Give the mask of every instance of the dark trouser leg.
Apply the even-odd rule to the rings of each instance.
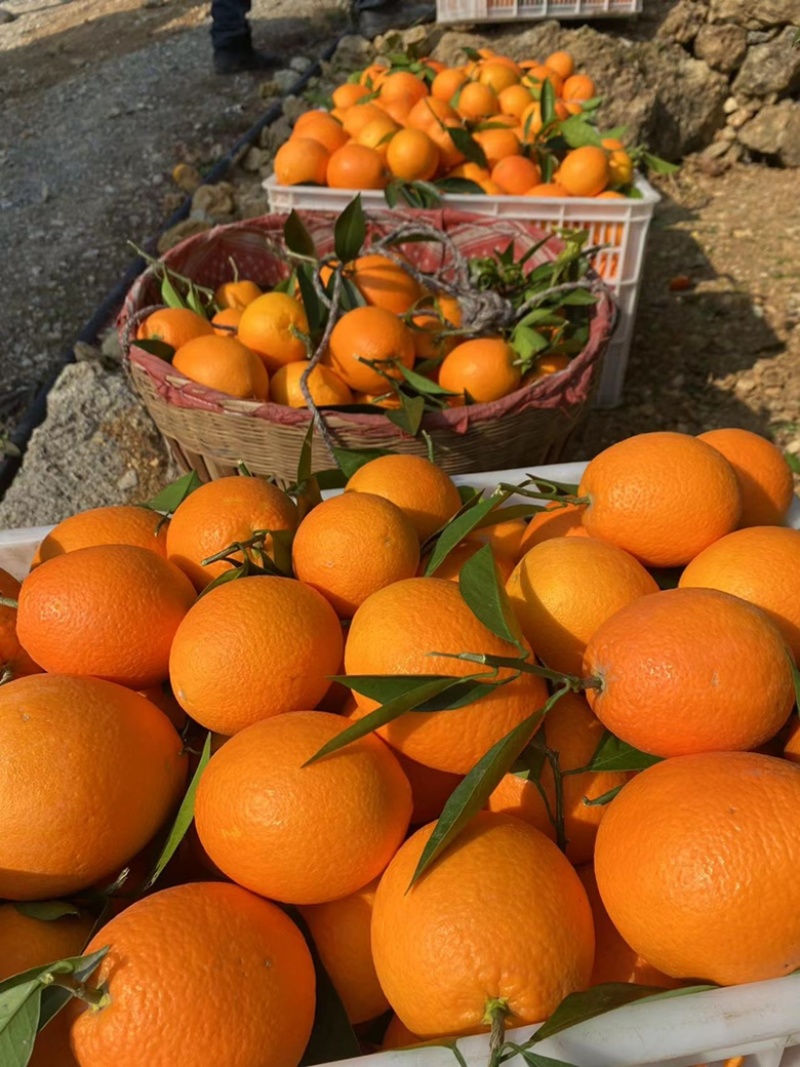
[[[250,44],[250,28],[247,19],[247,15],[251,7],[251,0],[212,0],[211,7],[212,22],[211,33],[213,47],[215,51],[230,49],[248,48]]]

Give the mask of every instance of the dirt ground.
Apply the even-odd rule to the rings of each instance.
[[[133,257],[128,240],[141,244],[157,233],[180,199],[169,177],[175,163],[189,159],[202,168],[212,165],[265,108],[256,76],[221,79],[212,73],[206,4],[179,0],[0,0],[0,7],[18,17],[0,25],[0,245],[14,253],[0,258],[4,343],[0,348],[0,425],[12,426],[37,388]],[[586,458],[617,438],[662,427],[692,432],[723,425],[745,426],[772,437],[791,453],[800,454],[800,213],[795,172],[739,164],[722,173],[710,173],[699,159],[688,159],[679,175],[659,182],[662,198],[653,223],[623,406],[591,414],[584,441],[570,458]],[[343,20],[334,0],[254,0],[253,27],[257,44],[314,58]]]

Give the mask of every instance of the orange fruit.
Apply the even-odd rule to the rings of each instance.
[[[596,93],[596,88],[594,83],[591,78],[586,75],[580,74],[573,74],[564,81],[562,92],[561,94],[564,101],[575,102],[581,103],[589,100],[595,97]]]
[[[434,577],[458,583],[463,566],[484,546],[478,542],[465,540],[451,550],[446,558],[434,573]],[[504,586],[509,579],[514,568],[514,561],[507,556],[493,552],[496,576],[499,584]]]
[[[526,191],[524,195],[538,197],[563,198],[570,195],[564,187],[559,182],[552,182],[548,183],[542,183],[534,186]]]
[[[570,774],[562,779],[562,804],[567,858],[574,864],[589,862],[593,854],[597,831],[606,810],[605,805],[587,805],[586,800],[595,800],[626,783],[629,776],[626,772],[613,771],[595,772]],[[560,772],[573,771],[589,764],[604,734],[604,728],[591,711],[583,697],[569,692],[561,698],[548,714],[541,731],[546,745],[557,754]],[[490,811],[503,813],[522,819],[555,841],[556,830],[550,814],[557,811],[555,782],[552,765],[545,759],[537,782],[530,774],[506,774],[490,797],[487,806]],[[546,805],[539,788],[544,791],[547,801]]]
[[[603,149],[592,145],[586,145],[569,151],[558,169],[557,180],[571,196],[590,197],[595,196],[604,190],[611,178],[608,155]]]
[[[565,51],[557,51],[550,54],[545,60],[544,65],[559,74],[561,78],[565,80],[571,77],[574,72],[574,61],[570,53]]]
[[[698,438],[718,450],[731,464],[738,480],[742,498],[742,511],[740,526],[784,525],[793,497],[793,482],[792,471],[780,450],[768,440],[750,431],[734,428],[707,431]]]
[[[48,672],[99,676],[137,689],[158,683],[166,678],[170,645],[178,625],[195,600],[195,589],[178,568],[150,550],[128,545],[100,545],[79,549],[51,558],[31,572],[21,586],[16,630],[23,649]]]
[[[402,266],[386,256],[369,253],[358,258],[346,266],[345,274],[358,288],[368,305],[379,307],[398,315],[404,314],[421,298],[422,292],[420,285]]]
[[[463,776],[431,768],[411,759],[399,752],[394,753],[411,786],[413,807],[410,821],[412,825],[420,825],[437,819],[456,787],[462,780]],[[362,713],[358,709],[351,717],[355,719],[362,717]]]
[[[523,85],[532,89],[537,93],[541,91],[541,86],[545,81],[549,82],[552,86],[556,96],[561,97],[563,89],[564,81],[556,71],[542,64],[539,64],[528,68],[523,78]]]
[[[479,183],[490,178],[490,171],[486,168],[471,162],[466,162],[453,167],[450,171],[448,176],[464,178]]]
[[[446,328],[440,316],[434,308],[424,308],[413,315],[410,320],[416,357],[419,361],[428,359],[441,360],[455,345],[455,339],[442,333]]]
[[[0,685],[19,677],[38,673],[42,670],[22,647],[17,634],[17,610],[10,606],[1,605],[0,610]],[[0,567],[0,596],[13,600],[18,600],[21,584],[9,573]]]
[[[460,90],[454,107],[462,118],[473,121],[487,118],[498,113],[500,109],[499,101],[497,95],[491,87],[477,82],[467,82]]]
[[[530,160],[518,154],[513,154],[500,159],[494,166],[492,170],[492,180],[501,188],[504,193],[511,195],[522,195],[541,182],[541,172],[538,166]]]
[[[159,514],[146,507],[131,505],[113,505],[89,509],[70,516],[58,523],[45,537],[38,547],[31,566],[35,566],[55,556],[78,549],[100,544],[126,544],[148,549],[165,558],[168,522]],[[3,596],[13,595],[1,590]]]
[[[387,378],[402,378],[398,365],[412,368],[415,356],[413,337],[407,326],[392,312],[376,305],[354,308],[342,315],[331,332],[328,349],[323,358],[323,363],[328,366],[353,390],[375,394],[385,391]]]
[[[543,126],[540,101],[536,100],[531,103],[524,109],[519,117],[519,123],[523,131],[523,138],[526,142],[530,142],[534,141],[541,130]]]
[[[343,126],[345,130],[351,137],[356,138],[368,124],[374,121],[387,119],[386,112],[374,102],[360,103],[347,109],[343,121]]]
[[[461,68],[447,68],[435,76],[431,85],[431,97],[451,104],[452,99],[459,90],[468,80],[466,72]]]
[[[370,928],[374,901],[378,880],[375,880],[353,893],[340,899],[299,908],[308,927],[325,969],[338,993],[351,1024],[365,1022],[384,1014],[390,1007],[377,979],[371,951]]]
[[[432,654],[471,651],[503,656],[518,655],[511,644],[493,635],[470,610],[455,583],[437,578],[412,578],[388,586],[369,597],[354,615],[345,649],[346,674],[415,675],[443,674],[458,677],[485,672],[471,662]],[[497,741],[544,703],[547,691],[539,678],[525,673],[472,704],[445,713],[417,712],[402,716],[377,730],[398,751],[428,766],[454,773],[466,773]],[[379,704],[356,692],[357,705],[364,711],[372,711]],[[500,679],[511,677],[505,668],[499,675]]]
[[[489,517],[501,520],[492,525],[473,530],[466,538],[467,541],[490,545],[496,555],[502,555],[513,561],[517,560],[519,556],[523,537],[527,529],[524,519],[502,519],[503,509],[499,509]]]
[[[565,354],[556,354],[550,356],[540,357],[536,362],[535,366],[525,377],[524,384],[535,381],[553,374],[565,369],[571,362],[570,357]]]
[[[421,1044],[422,1040],[419,1036],[412,1033],[400,1020],[396,1015],[393,1014],[385,1032],[381,1047],[381,1051],[385,1051],[391,1049],[399,1049]]]
[[[282,144],[275,155],[274,170],[276,180],[279,184],[288,186],[309,184],[326,185],[327,168],[331,150],[319,140],[311,137],[310,132],[314,127],[309,125],[304,128],[302,136],[293,137]]]
[[[245,308],[238,328],[238,341],[262,357],[268,371],[272,373],[285,364],[307,358],[307,347],[302,335],[307,335],[309,330],[308,320],[302,305],[298,300],[288,294],[277,291],[263,294]]]
[[[355,139],[358,143],[376,150],[385,159],[388,148],[388,143],[399,128],[390,116],[386,115],[379,119],[374,119],[366,124]]]
[[[228,736],[268,716],[316,705],[322,699],[340,665],[342,654],[342,633],[336,614],[326,599],[313,588],[289,578],[255,576],[241,578],[215,588],[199,599],[175,635],[169,661],[169,676],[174,695],[185,711],[205,728]]]
[[[0,744],[4,753],[4,770],[0,786],[0,896],[8,900],[52,899],[78,891],[117,871],[149,841],[170,813],[184,783],[187,769],[180,738],[165,715],[141,696],[121,686],[98,679],[54,674],[42,674],[20,679],[0,687]]]
[[[526,638],[536,649],[537,654],[548,667],[571,674],[579,674],[587,643],[601,624],[621,609],[639,598],[659,591],[656,581],[634,557],[614,545],[593,538],[555,537],[542,542],[524,553],[505,587],[513,609]]]
[[[354,403],[361,404],[367,404],[393,410],[399,410],[402,405],[396,394],[392,392],[380,394],[369,394],[361,392],[354,392]]]
[[[411,72],[405,71],[397,71],[387,75],[383,80],[380,87],[379,98],[383,101],[388,101],[409,96],[416,101],[428,95],[428,89],[424,81]]]
[[[506,63],[490,59],[482,62],[478,75],[478,82],[491,88],[498,96],[505,90],[519,83],[520,79],[520,73],[515,67]]]
[[[262,290],[253,280],[241,279],[224,283],[215,290],[215,301],[221,309],[242,309],[262,294]]]
[[[168,888],[140,900],[107,923],[90,942],[88,952],[107,945],[111,948],[87,984],[92,988],[105,990],[110,1002],[95,1011],[75,1000],[71,1007],[73,1048],[82,1067],[142,1067],[166,1067],[178,1063],[191,1067],[209,1064],[257,1064],[267,1067],[297,1067],[311,1033],[315,1008],[315,973],[310,954],[300,931],[278,907],[232,884],[199,882]],[[208,983],[208,966],[213,959],[214,982]]]
[[[372,92],[380,88],[388,73],[388,67],[383,63],[376,61],[363,70],[359,78],[359,84],[367,87]]]
[[[373,956],[379,980],[394,1011],[409,1030],[423,1037],[487,1031],[487,1012],[499,1002],[507,1012],[506,1025],[513,1027],[547,1018],[565,995],[588,987],[595,944],[591,911],[585,891],[570,863],[545,836],[516,818],[481,811],[448,850],[409,891],[411,879],[434,825],[421,828],[402,846],[381,879],[374,903],[372,931]]]
[[[188,342],[176,351],[172,364],[174,370],[185,378],[236,398],[266,400],[269,394],[269,379],[263,360],[236,338],[214,335],[207,337],[200,337]]]
[[[426,131],[428,136],[438,149],[439,153],[441,169],[443,173],[451,170],[464,162],[465,157],[453,140],[449,130],[458,124],[448,121],[442,127],[438,124],[427,127]]]
[[[439,375],[439,384],[445,389],[462,397],[466,391],[476,403],[491,402],[518,390],[521,380],[521,371],[515,364],[518,358],[510,344],[500,337],[483,337],[463,342],[455,347],[442,362]]]
[[[681,983],[653,967],[626,943],[610,919],[600,896],[592,863],[588,863],[577,867],[577,872],[586,891],[592,910],[594,921],[596,945],[594,966],[591,979],[592,985],[614,982],[623,982],[669,989],[677,988]]]
[[[448,103],[433,96],[422,97],[414,106],[409,113],[407,126],[428,132],[431,127],[437,127],[444,122],[460,125],[460,119],[457,113]]]
[[[681,588],[698,587],[721,590],[757,606],[769,616],[781,632],[796,659],[800,656],[800,531],[773,526],[743,528],[721,538],[696,556],[685,569],[680,579]]]
[[[510,157],[519,157],[521,146],[518,138],[512,129],[488,128],[474,132],[473,137],[483,150],[490,170],[496,168],[500,161]]]
[[[461,508],[461,499],[457,488],[449,476],[429,460],[411,455],[392,455],[376,458],[363,465],[348,480],[345,490],[376,494],[390,500],[403,510],[414,526],[421,542],[443,527]]]
[[[341,85],[332,91],[332,100],[335,107],[346,109],[356,104],[364,97],[370,94],[369,88],[363,85],[348,82]]]
[[[296,711],[262,720],[233,737],[212,757],[202,777],[197,792],[196,823],[200,841],[213,862],[238,883],[268,898],[287,903],[316,904],[341,898],[367,885],[381,873],[405,837],[411,810],[411,787],[390,750],[377,738],[369,735],[314,763],[305,765],[321,748],[349,726],[347,719],[321,711]]]
[[[2,904],[0,908],[0,942],[2,949],[0,960],[0,982],[33,968],[62,959],[80,955],[93,926],[92,919],[69,914],[55,920],[43,920],[25,915],[12,904]],[[28,1062],[30,1067],[78,1067],[69,1046],[69,1021],[65,1013],[61,1013],[36,1035],[32,1056]]]
[[[214,333],[220,336],[235,337],[238,331],[238,327],[242,317],[243,309],[237,308],[224,308],[213,316],[211,321]]]
[[[427,181],[433,178],[439,167],[440,159],[438,147],[422,129],[409,128],[398,131],[389,143],[386,156],[387,165],[394,176],[405,181]]]
[[[359,606],[374,592],[393,582],[414,576],[419,562],[419,543],[415,527],[399,507],[383,497],[367,493],[345,493],[321,503],[310,511],[299,525],[292,547],[293,568],[297,578],[320,592],[331,604],[340,618],[351,618]]]
[[[334,117],[324,112],[316,112],[311,119],[305,122],[301,131],[297,135],[293,132],[290,139],[299,138],[316,140],[330,154],[347,143],[350,135]]]
[[[588,537],[589,535],[582,521],[585,505],[563,504],[556,502],[546,503],[544,510],[533,516],[526,529],[521,541],[518,554],[518,559],[536,545],[554,537]]]
[[[800,802],[800,768],[786,761],[755,753],[717,752],[668,759],[637,774],[611,803],[598,832],[595,855],[595,870],[599,892],[610,917],[625,941],[655,967],[674,978],[704,979],[724,985],[759,981],[788,974],[800,965],[800,897],[795,874],[800,856],[800,847],[794,815]]]
[[[634,173],[633,162],[620,140],[607,138],[602,140],[602,145],[608,152],[608,167],[610,175],[610,183],[619,186],[627,186],[632,182]]]
[[[187,308],[174,308],[168,307],[159,309],[150,315],[139,326],[136,335],[139,340],[159,340],[177,349],[192,339],[213,334],[213,328],[206,318]]]
[[[275,486],[260,478],[233,476],[218,479],[201,486],[187,497],[175,511],[167,535],[167,557],[185,572],[200,591],[212,580],[230,568],[230,564],[220,561],[203,566],[202,561],[236,543],[250,540],[257,531],[293,531],[297,523],[297,509],[292,499]],[[272,555],[272,538],[265,537],[265,549]],[[241,552],[231,552],[231,556],[241,561]],[[251,552],[251,558],[257,563],[257,556]]]
[[[794,701],[791,665],[781,632],[759,608],[719,590],[678,588],[656,593],[636,599],[599,626],[589,641],[584,656],[584,675],[600,680],[600,688],[587,690],[587,700],[602,723],[620,739],[646,752],[665,757],[708,751],[752,749],[771,739],[787,720]]]
[[[741,497],[735,473],[723,456],[709,445],[688,435],[668,432],[652,432],[634,436],[610,446],[590,461],[581,480],[578,494],[590,501],[582,519],[589,534],[617,544],[649,566],[682,566],[706,547],[737,527],[741,512]]]
[[[366,190],[371,189],[383,189],[387,183],[383,157],[377,150],[358,143],[348,143],[333,153],[328,163],[327,174],[327,182],[330,187],[337,188]]]
[[[498,95],[500,110],[502,114],[511,116],[519,120],[524,112],[532,103],[531,92],[522,85],[512,84],[501,91]]]
[[[318,407],[342,405],[353,403],[353,396],[351,390],[333,371],[321,364],[317,364],[310,373],[308,379],[308,388],[313,401]],[[272,402],[301,409],[308,406],[301,387],[301,380],[309,365],[309,361],[304,360],[284,365],[271,378],[270,389]]]

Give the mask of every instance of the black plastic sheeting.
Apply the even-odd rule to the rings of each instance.
[[[4,495],[13,481],[21,465],[33,431],[42,424],[46,416],[48,395],[65,366],[75,361],[74,347],[63,352],[56,367],[37,392],[33,400],[7,439],[18,454],[4,456],[0,462],[0,498]],[[76,336],[75,342],[95,344],[101,331],[114,319],[130,287],[147,265],[141,256],[136,258]],[[282,110],[282,98],[275,102],[234,144],[226,154],[205,177],[202,184],[213,184],[223,179],[236,159],[243,150],[254,143],[262,130],[280,117]],[[333,56],[341,38],[337,37],[324,50],[319,57],[291,86],[286,95],[295,95],[302,91],[311,79],[320,73],[320,64]],[[163,233],[187,217],[191,208],[192,196],[187,196],[182,204],[165,223],[160,232],[145,245],[145,251],[154,253],[158,239]]]

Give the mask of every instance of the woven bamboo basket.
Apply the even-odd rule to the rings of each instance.
[[[131,288],[119,318],[125,364],[133,383],[182,471],[194,470],[204,482],[235,473],[241,461],[253,472],[292,481],[296,475],[301,449],[312,419],[311,412],[266,402],[235,399],[180,377],[167,362],[136,346],[134,326],[160,301],[158,280],[150,269]],[[421,424],[433,442],[437,464],[450,473],[465,473],[556,462],[560,459],[587,416],[614,322],[615,305],[603,291],[591,313],[589,342],[564,370],[536,381],[499,401],[426,413]],[[274,244],[282,245],[284,216],[266,216],[213,229],[187,240],[168,252],[163,261],[173,270],[213,289],[232,277],[231,258],[236,262],[240,274],[269,289],[287,275],[289,267],[274,252]],[[384,212],[369,215],[369,236],[383,237],[405,221],[422,220],[447,233],[463,256],[486,255],[514,242],[517,256],[548,235],[528,223],[449,211]],[[358,409],[321,408],[326,425],[337,446],[352,450],[380,449],[426,456],[426,440],[406,434],[383,414]],[[435,271],[445,267],[447,253],[437,242],[411,242],[399,248],[420,270]],[[321,255],[332,251],[335,214],[314,212],[302,217]],[[312,439],[313,470],[322,470],[335,464],[317,428]],[[562,246],[551,235],[531,260],[531,266],[554,258]]]

